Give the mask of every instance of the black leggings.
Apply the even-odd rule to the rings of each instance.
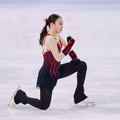
[[[87,97],[84,93],[84,83],[86,74],[87,66],[85,62],[83,61],[81,61],[71,60],[71,62],[60,65],[60,75],[59,79],[62,78],[66,77],[76,72],[77,72],[77,84],[74,95],[74,103],[78,103],[83,100]],[[44,109],[43,110],[47,109],[50,105],[52,96],[52,92],[49,91],[47,87],[44,87],[40,89],[40,99],[38,99],[27,97],[25,98],[26,104],[29,104],[40,109]]]
[[[52,92],[49,91],[47,87],[44,87],[40,89],[40,99],[39,99],[28,97],[26,95],[25,99],[26,103],[24,104],[29,104],[40,109],[45,110],[49,107],[51,102]]]

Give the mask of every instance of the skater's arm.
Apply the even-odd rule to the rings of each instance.
[[[66,47],[68,43],[59,35],[61,41],[63,46]],[[71,48],[69,52],[73,51],[72,50]]]
[[[47,37],[46,41],[55,59],[59,62],[63,59],[65,55],[64,56],[63,52],[61,52],[59,53],[56,40],[51,36],[50,36],[48,37]]]
[[[70,51],[75,41],[74,39],[69,40],[69,42],[62,51],[62,52],[59,53],[57,45],[57,41],[52,37],[54,36],[51,36],[47,37],[46,41],[55,59],[59,62],[63,59],[63,57],[67,55]]]
[[[78,60],[80,59],[78,58],[76,52],[75,54],[74,50],[72,50],[69,52],[69,57],[70,55],[71,59],[75,59]],[[70,36],[67,37],[67,41],[69,44],[69,40],[74,39]]]
[[[60,36],[59,36],[63,46],[66,47],[67,43],[68,45],[69,39],[71,39],[71,37],[67,37],[67,42]],[[70,57],[73,59],[78,59],[76,53],[71,49],[69,53]]]
[[[60,41],[61,41],[63,46],[66,47],[68,43],[60,36],[59,35]]]

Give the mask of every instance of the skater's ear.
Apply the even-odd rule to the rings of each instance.
[[[52,27],[53,28],[55,24],[52,22],[50,24],[50,29]]]

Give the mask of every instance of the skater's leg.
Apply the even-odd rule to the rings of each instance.
[[[79,61],[75,63],[74,62],[73,60],[67,63],[63,64],[60,65],[60,74],[59,79],[62,78],[66,77],[78,71],[79,67],[78,66],[80,63],[80,61]]]
[[[50,106],[52,93],[49,91],[47,87],[43,87],[42,89],[41,87],[40,100],[39,99],[35,99],[33,98],[27,97],[27,103],[33,106],[44,110],[48,108]]]
[[[40,91],[40,99],[33,98],[29,97],[28,98],[25,93],[25,96],[21,95],[20,97],[19,90],[15,97],[15,101],[18,105],[18,103],[29,104],[40,109],[45,110],[50,106],[51,100],[52,92],[49,91],[47,87],[42,87]],[[20,89],[21,93],[23,93],[21,92],[26,93],[24,92],[21,90]],[[21,100],[22,98],[22,102]]]
[[[77,60],[79,61],[72,60],[71,62],[63,64],[60,66],[60,72],[61,70],[60,75],[59,79],[60,78],[63,78],[68,76],[76,72],[77,72],[77,84],[76,89],[74,95],[74,102],[77,103],[85,99],[86,98],[88,97],[84,94],[84,83],[86,75],[87,66],[85,62],[83,61],[81,61]]]
[[[82,61],[80,67],[79,71],[78,69],[77,78],[77,85],[74,95],[74,101],[76,104],[82,101],[88,97],[84,94],[84,83],[86,75],[87,67],[86,63]]]

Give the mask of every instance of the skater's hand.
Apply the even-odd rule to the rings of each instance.
[[[69,52],[69,54],[72,59],[75,59],[74,62],[77,62],[81,60],[78,58],[76,53],[72,50]],[[75,42],[75,40],[70,36],[67,37],[67,42],[69,43],[72,38]]]
[[[70,36],[67,37],[67,40],[68,44],[71,40],[74,41],[76,41]]]
[[[62,51],[64,55],[67,55],[70,51],[75,42],[76,41],[72,38],[70,38],[68,44],[67,45]]]

